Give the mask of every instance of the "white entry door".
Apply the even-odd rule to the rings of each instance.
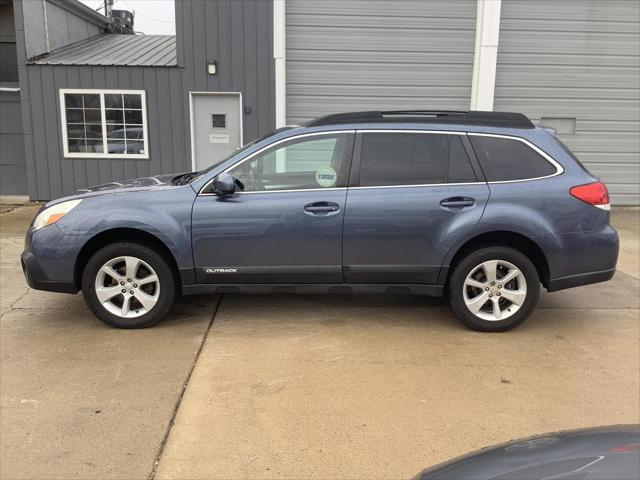
[[[242,145],[242,98],[240,93],[191,92],[191,125],[193,166],[194,170],[201,170],[210,166],[225,158]]]

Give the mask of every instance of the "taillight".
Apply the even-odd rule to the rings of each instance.
[[[610,210],[610,202],[607,187],[603,182],[598,181],[596,182],[572,187],[570,190],[571,195],[589,204],[605,210]]]

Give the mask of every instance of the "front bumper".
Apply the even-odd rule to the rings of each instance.
[[[75,293],[78,291],[73,282],[67,282],[49,279],[39,262],[32,252],[24,251],[21,256],[21,262],[24,275],[29,286],[34,289],[62,293]]]
[[[25,249],[21,255],[21,262],[24,275],[29,286],[33,289],[64,293],[74,293],[78,291],[75,275],[75,266],[78,255],[85,239],[84,235],[66,235],[55,224],[34,232],[29,228],[25,241]]]

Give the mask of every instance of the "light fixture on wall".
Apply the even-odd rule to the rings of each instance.
[[[209,60],[207,63],[207,71],[209,75],[216,75],[217,73],[217,61],[215,60]]]

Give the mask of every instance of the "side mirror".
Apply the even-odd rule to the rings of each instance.
[[[211,186],[214,193],[221,195],[233,195],[236,191],[237,187],[236,180],[231,174],[223,172],[216,176],[213,181]]]

